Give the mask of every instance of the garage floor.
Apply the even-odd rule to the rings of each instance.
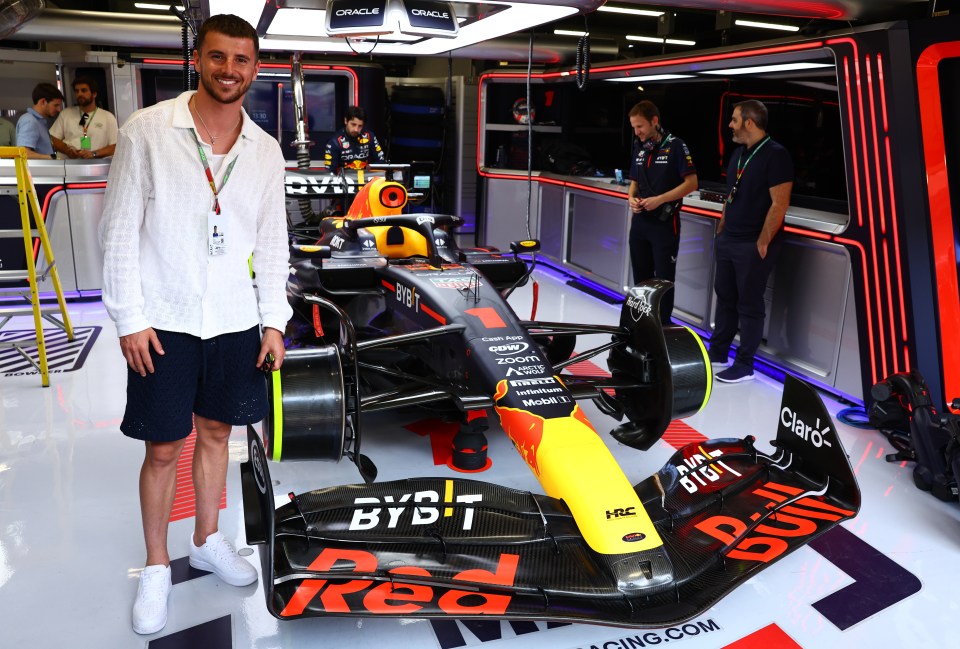
[[[12,350],[0,347],[0,647],[61,648],[337,648],[358,647],[621,649],[679,644],[683,648],[815,648],[958,647],[955,622],[960,614],[960,504],[941,502],[913,487],[910,467],[884,461],[891,448],[880,433],[837,425],[863,491],[862,513],[744,584],[707,613],[679,627],[646,631],[586,625],[327,618],[280,622],[267,613],[260,584],[234,589],[212,575],[189,569],[185,559],[193,522],[190,488],[179,492],[169,539],[175,580],[166,629],[154,636],[139,637],[130,628],[130,609],[144,559],[136,485],[144,448],[118,431],[124,403],[125,369],[114,329],[100,302],[70,305],[78,342],[50,341],[51,362],[59,366],[48,389],[41,388],[38,374],[26,372]],[[774,436],[782,385],[762,375],[755,382],[716,386],[710,404],[646,453],[631,450],[604,436],[632,483],[656,471],[678,446],[694,439],[753,435],[763,442]],[[365,427],[365,451],[380,468],[380,481],[416,476],[457,476],[431,452],[431,437],[443,433],[429,412],[370,416]],[[540,320],[616,324],[620,309],[570,288],[553,275],[540,274]],[[270,465],[277,496],[360,480],[352,464],[297,463]],[[510,487],[540,491],[537,482],[499,429],[489,434],[491,467],[481,478]],[[260,567],[243,536],[238,464],[246,458],[243,429],[236,428],[220,528]],[[523,319],[530,316],[531,288],[517,290],[510,302]],[[583,407],[599,432],[605,433],[615,425],[588,401]],[[17,317],[0,332],[0,340],[31,328],[31,320]],[[845,406],[827,397],[831,415]]]

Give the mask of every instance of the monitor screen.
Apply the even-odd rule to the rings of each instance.
[[[413,178],[413,189],[429,189],[430,187],[431,180],[430,176],[426,175],[415,175]]]

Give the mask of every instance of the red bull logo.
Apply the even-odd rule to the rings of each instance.
[[[500,418],[501,426],[511,440],[526,463],[531,467],[535,475],[540,476],[540,471],[537,461],[537,455],[543,436],[544,418],[521,409],[496,406],[494,407]],[[495,403],[507,395],[508,389],[507,380],[502,380],[498,382],[494,399]]]

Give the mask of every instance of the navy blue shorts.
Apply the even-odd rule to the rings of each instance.
[[[160,356],[150,349],[155,372],[143,377],[128,367],[127,403],[120,429],[125,435],[137,439],[156,442],[173,442],[187,437],[192,431],[194,413],[205,418],[234,425],[260,422],[267,414],[266,375],[256,367],[261,341],[259,326],[245,331],[225,334],[206,340],[184,333],[156,330],[165,355]]]

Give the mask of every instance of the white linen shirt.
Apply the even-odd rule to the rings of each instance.
[[[194,91],[185,92],[178,97],[135,112],[120,130],[117,149],[110,169],[99,233],[104,255],[103,302],[121,337],[151,327],[207,338],[248,329],[258,324],[283,331],[292,313],[285,294],[289,258],[284,193],[284,160],[279,145],[242,111],[242,131],[215,177],[221,208],[220,226],[227,238],[226,254],[208,255],[207,217],[213,206],[213,193],[207,181],[194,136],[196,130],[187,104]],[[252,252],[256,289],[246,263]],[[233,159],[237,160],[224,187],[222,178]],[[208,159],[213,150],[204,144]]]
[[[89,113],[91,117],[87,126],[87,134],[91,141],[91,150],[97,150],[117,142],[118,132],[118,126],[116,118],[112,113],[101,108],[97,108],[95,112]],[[77,149],[81,149],[81,138],[83,134],[83,129],[79,124],[82,113],[79,107],[75,106],[64,109],[59,115],[53,125],[49,130],[51,135],[63,141],[68,145]]]

